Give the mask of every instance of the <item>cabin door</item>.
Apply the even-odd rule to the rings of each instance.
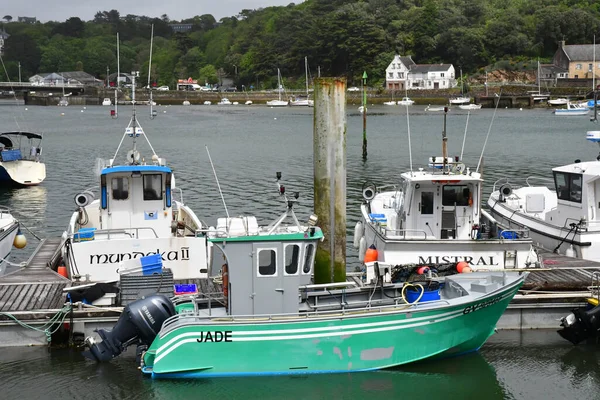
[[[428,238],[432,237],[438,237],[435,220],[435,212],[436,208],[435,203],[435,193],[432,187],[425,189],[417,189],[416,193],[417,205],[417,218],[416,229],[425,233]]]
[[[278,314],[283,313],[284,296],[285,292],[283,285],[283,258],[281,244],[266,242],[265,243],[253,245],[253,290],[252,297],[254,314]]]

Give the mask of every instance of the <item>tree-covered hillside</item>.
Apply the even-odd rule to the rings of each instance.
[[[215,84],[219,77],[227,75],[238,85],[272,88],[276,86],[278,67],[287,85],[301,87],[304,83],[304,58],[308,57],[311,73],[314,77],[319,66],[322,76],[346,76],[351,83],[360,81],[363,70],[368,71],[371,85],[382,84],[384,71],[394,54],[411,55],[417,63],[450,63],[472,73],[499,62],[506,66],[533,59],[549,60],[561,39],[570,44],[591,43],[595,34],[600,34],[600,2],[595,0],[307,0],[301,4],[240,11],[239,15],[216,21],[212,15],[203,15],[180,21],[170,21],[167,15],[156,18],[132,15],[121,16],[116,10],[98,12],[92,21],[83,21],[76,17],[60,22],[29,24],[13,22],[3,24],[10,36],[5,45],[4,63],[12,80],[17,78],[19,61],[23,78],[45,72],[83,70],[103,79],[109,67],[111,74],[117,70],[116,33],[120,35],[121,71],[141,70],[143,81],[147,80],[151,25],[154,24],[154,48],[151,77],[160,85],[174,85],[177,79],[190,77]],[[192,30],[185,33],[173,33],[170,23],[192,23]],[[4,71],[0,71],[0,80],[6,80]]]

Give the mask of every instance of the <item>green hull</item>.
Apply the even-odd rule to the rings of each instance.
[[[353,372],[374,370],[396,366],[434,357],[455,355],[478,350],[494,331],[495,325],[522,283],[520,280],[498,292],[459,305],[443,306],[421,311],[402,307],[342,313],[317,318],[255,319],[249,324],[237,319],[233,322],[228,318],[213,318],[209,323],[199,323],[189,318],[190,323],[182,325],[156,338],[144,357],[144,371],[158,378],[296,374]]]

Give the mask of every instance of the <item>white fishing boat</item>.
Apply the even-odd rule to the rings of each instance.
[[[42,149],[41,145],[42,135],[37,133],[27,132],[15,131],[11,132],[0,133],[0,184],[24,186],[31,186],[40,184],[46,178],[46,169],[45,164],[41,161]]]
[[[61,97],[57,105],[63,107],[65,107],[69,105],[69,103],[66,97]]]
[[[216,104],[221,105],[232,105],[232,102],[227,98],[224,97]]]
[[[395,101],[387,101],[382,103],[385,105],[392,106],[397,105],[397,102]]]
[[[360,112],[361,114],[365,112],[366,108],[367,107],[365,107],[361,105],[361,106],[358,107],[359,114]]]
[[[247,100],[245,103],[245,105],[251,105],[254,103],[250,100]]]
[[[459,107],[460,109],[467,110],[477,110],[482,108],[482,106],[481,104],[477,104],[472,103],[468,104],[460,104]]]
[[[574,103],[567,101],[566,108],[562,109],[555,109],[554,114],[558,116],[581,116],[589,114],[590,110],[585,104]]]
[[[164,158],[159,157],[136,118],[135,81],[136,74],[132,76],[132,117],[113,157],[99,163],[98,198],[90,190],[83,190],[73,198],[78,209],[73,214],[63,235],[64,245],[61,252],[67,268],[67,275],[71,280],[84,284],[91,282],[114,282],[120,279],[119,271],[120,263],[154,254],[158,254],[165,267],[171,269],[174,280],[203,278],[207,276],[206,263],[207,241],[197,233],[206,228],[194,213],[180,200],[174,199],[176,188],[174,174]],[[143,137],[151,153],[143,158],[138,147],[138,140]],[[132,148],[123,155],[122,145],[126,138],[132,139]]]
[[[364,262],[377,261],[392,265],[417,266],[428,266],[439,271],[458,268],[460,263],[474,270],[502,270],[506,268],[522,268],[536,264],[538,259],[526,230],[509,228],[497,222],[481,208],[481,194],[483,179],[480,172],[471,170],[462,163],[460,157],[448,157],[446,148],[447,138],[443,131],[442,157],[430,157],[427,166],[402,173],[400,177],[401,181],[398,186],[377,188],[373,183],[367,182],[363,187],[364,202],[361,207],[361,219],[355,227],[354,244],[359,250],[359,259]]]
[[[21,248],[25,245],[26,241],[23,242],[24,236],[19,233],[19,226],[17,219],[12,216],[9,209],[5,207],[0,207],[0,274],[4,273],[7,264],[6,262],[9,256],[13,246]],[[20,235],[19,240],[15,240],[18,233]]]
[[[534,242],[548,250],[592,261],[600,261],[600,168],[600,154],[597,160],[581,162],[577,160],[572,164],[552,168],[553,177],[502,178],[496,182],[488,199],[487,204],[494,218],[516,229],[528,229]],[[600,131],[589,131],[586,139],[596,143],[600,142]]]
[[[289,105],[289,101],[282,100],[282,91],[284,91],[284,89],[282,83],[281,74],[279,69],[277,69],[278,75],[278,99],[272,100],[266,102],[266,105],[272,107],[282,107],[287,106]]]
[[[212,104],[211,101],[204,101],[204,103],[202,104],[207,105],[211,105]]]
[[[191,103],[187,100],[184,100],[182,104],[185,106],[190,106]]]
[[[548,100],[548,104],[551,105],[555,106],[560,105],[566,105],[569,101],[569,99],[567,98],[554,98],[556,99],[552,99]]]
[[[102,104],[104,106],[111,106],[112,104],[111,100],[109,99],[111,98],[104,98]]]

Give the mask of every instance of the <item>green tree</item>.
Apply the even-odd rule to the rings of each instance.
[[[211,66],[210,64],[203,67],[199,70],[199,75],[198,79],[199,83],[217,84],[219,81],[217,73],[217,69],[212,65]]]

